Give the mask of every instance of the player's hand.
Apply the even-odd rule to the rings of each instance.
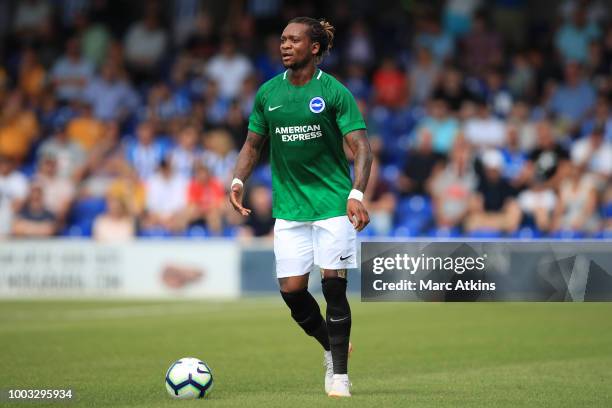
[[[246,208],[242,206],[243,192],[243,186],[239,184],[235,184],[231,187],[230,196],[230,202],[236,211],[240,213],[241,215],[246,216],[250,215],[251,210]]]
[[[347,200],[347,215],[356,230],[359,231],[363,230],[370,222],[369,215],[362,202],[352,198]]]

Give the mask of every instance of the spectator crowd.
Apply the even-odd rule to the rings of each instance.
[[[284,71],[279,58],[279,36],[285,22],[296,15],[324,16],[336,26],[336,45],[320,68],[338,77],[354,95],[365,118],[375,159],[365,199],[372,220],[364,236],[414,236],[496,238],[612,238],[612,12],[603,0],[565,0],[540,17],[526,0],[484,1],[396,2],[379,8],[367,1],[340,1],[318,6],[311,3],[254,0],[220,3],[202,0],[115,2],[107,0],[26,0],[0,2],[0,238],[66,236],[118,241],[141,237],[272,236],[271,177],[266,151],[247,186],[246,205],[254,211],[246,220],[230,209],[227,194],[238,152],[245,138],[249,115],[259,84]]]

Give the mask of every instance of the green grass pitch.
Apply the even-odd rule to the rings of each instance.
[[[10,403],[0,401],[1,406],[169,407],[349,407],[612,407],[612,303],[363,303],[352,299],[354,352],[349,364],[354,396],[349,400],[330,400],[323,392],[322,354],[317,345],[294,324],[280,298],[262,298],[234,302],[72,301],[0,301],[0,388],[74,388],[76,402]],[[205,360],[213,369],[215,385],[208,400],[176,401],[168,397],[164,385],[164,372],[175,359],[192,355]]]

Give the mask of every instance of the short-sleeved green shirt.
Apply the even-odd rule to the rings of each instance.
[[[250,131],[270,138],[273,199],[273,217],[287,220],[302,221],[312,221],[339,216],[346,213],[346,201],[352,186],[348,162],[343,149],[343,136],[352,131],[367,128],[351,92],[332,76],[317,69],[309,82],[302,86],[296,86],[291,83],[286,72],[273,78],[261,86],[256,96],[248,127]]]

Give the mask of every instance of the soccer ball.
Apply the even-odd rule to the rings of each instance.
[[[213,385],[213,378],[211,369],[202,361],[196,358],[182,358],[172,364],[166,373],[165,381],[165,385],[168,392],[173,398],[186,399],[203,398],[209,394]]]

